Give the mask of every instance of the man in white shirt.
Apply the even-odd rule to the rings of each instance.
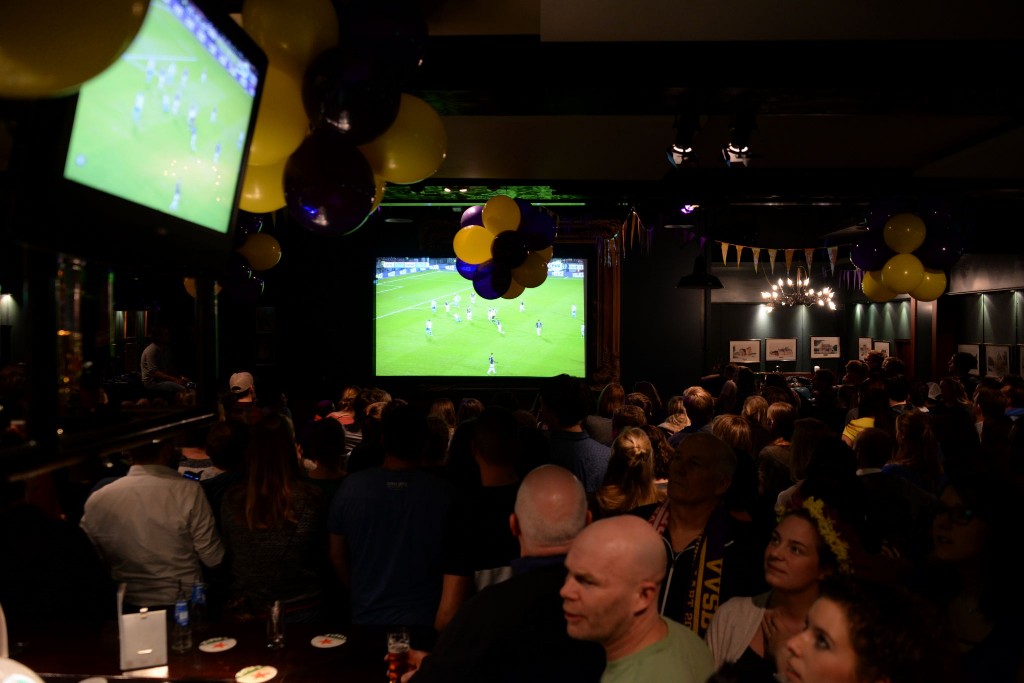
[[[165,606],[174,604],[179,585],[189,588],[203,578],[200,563],[212,569],[220,565],[224,552],[207,498],[198,482],[183,477],[173,468],[177,455],[170,441],[149,443],[133,452],[132,465],[128,474],[93,492],[86,501],[80,525],[109,569],[113,580],[127,583],[126,602],[135,606]]]

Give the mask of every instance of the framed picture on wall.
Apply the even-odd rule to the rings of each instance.
[[[873,347],[873,338],[869,337],[858,337],[858,347],[857,358],[863,360],[867,354]]]
[[[746,339],[744,340],[731,340],[729,348],[729,361],[735,363],[759,363],[761,359],[761,339]]]
[[[765,341],[765,359],[768,361],[795,361],[797,352],[797,338],[767,338]]]
[[[810,343],[810,358],[840,358],[840,338],[836,336],[812,336]]]
[[[875,340],[873,343],[873,350],[882,351],[885,355],[887,357],[891,354],[891,346],[889,341],[881,341]]]
[[[982,367],[979,359],[980,357],[980,344],[958,344],[957,349],[958,352],[963,352],[968,353],[974,357],[977,362],[975,369],[970,370],[969,374],[977,376],[979,372],[978,368]]]
[[[1010,345],[986,344],[984,349],[985,353],[985,374],[1000,377],[1010,373]]]

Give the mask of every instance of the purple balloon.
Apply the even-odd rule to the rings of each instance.
[[[495,264],[510,269],[519,266],[527,259],[528,249],[523,236],[516,231],[509,230],[496,235],[491,245],[492,256]]]
[[[556,223],[554,218],[549,214],[543,211],[534,211],[522,221],[516,232],[522,237],[529,251],[535,251],[547,248],[553,244],[556,234]]]
[[[949,270],[962,255],[964,250],[962,236],[956,230],[939,231],[928,227],[925,240],[922,244],[914,253],[926,268],[937,270]]]
[[[307,137],[286,162],[283,181],[286,203],[290,214],[301,226],[314,233],[322,235],[342,235],[360,226],[372,210],[376,191],[374,176],[369,163],[357,148],[329,128],[319,128]]]
[[[885,264],[896,252],[885,243],[881,230],[870,230],[858,237],[851,250],[851,260],[855,266],[865,271],[873,271],[881,269]]]
[[[535,207],[527,200],[515,198],[514,200],[520,210],[520,224],[536,211]]]
[[[472,280],[480,267],[486,264],[469,264],[460,259],[456,258],[456,270],[464,279]]]
[[[474,290],[483,298],[491,300],[500,298],[510,287],[512,278],[510,270],[496,265],[492,260],[480,265],[473,279]]]
[[[354,145],[364,144],[376,138],[393,124],[398,114],[401,96],[399,85],[393,74],[376,63],[354,55],[349,51],[335,46],[319,54],[305,71],[302,86],[302,98],[307,115],[314,126],[330,126]]]
[[[483,222],[482,214],[483,212],[483,205],[476,205],[468,208],[463,212],[460,223],[461,227],[466,227],[471,225],[482,226]]]

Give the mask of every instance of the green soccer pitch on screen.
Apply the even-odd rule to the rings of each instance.
[[[260,71],[191,0],[152,0],[140,31],[122,56],[110,67],[80,88],[64,170],[66,179],[223,234],[229,232],[247,152]]]
[[[553,258],[548,265],[548,278],[538,287],[525,289],[517,298],[487,300],[475,292],[472,282],[457,273],[455,258],[424,258],[380,257],[376,262],[374,285],[374,323],[375,371],[377,376],[428,377],[548,377],[564,373],[579,377],[586,377],[586,300],[587,260]]]

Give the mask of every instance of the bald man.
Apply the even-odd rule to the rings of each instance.
[[[511,561],[513,575],[509,579],[485,588],[463,604],[441,633],[431,654],[413,651],[410,658],[417,670],[402,678],[417,683],[465,681],[475,683],[482,680],[537,683],[598,682],[605,663],[603,649],[595,643],[573,640],[567,633],[559,591],[566,576],[564,561],[571,542],[590,520],[585,491],[579,479],[566,469],[555,465],[544,465],[529,471],[520,485],[508,526],[520,545],[520,557]]]
[[[565,562],[568,573],[561,591],[568,632],[571,637],[600,643],[605,650],[607,665],[600,683],[622,683],[640,681],[647,683],[704,683],[714,671],[712,655],[702,639],[691,630],[659,614],[657,600],[665,569],[663,544],[657,532],[647,523],[638,517],[627,515],[600,520],[581,532],[571,546]]]

